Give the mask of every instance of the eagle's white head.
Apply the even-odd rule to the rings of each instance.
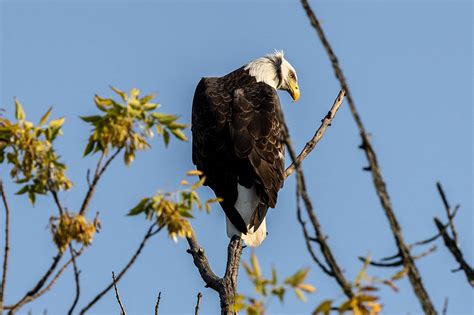
[[[300,98],[300,93],[296,71],[293,67],[284,57],[283,51],[276,51],[272,54],[269,54],[263,57],[253,60],[245,66],[245,70],[248,70],[250,75],[256,78],[257,82],[263,82],[271,86],[276,89],[288,91],[292,98],[296,101]]]

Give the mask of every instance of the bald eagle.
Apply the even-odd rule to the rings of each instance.
[[[277,90],[286,90],[296,102],[300,95],[296,71],[284,57],[283,52],[276,52],[254,60],[242,67],[222,77],[206,77],[201,79],[195,90],[192,113],[193,162],[205,177],[205,185],[210,187],[218,197],[222,198],[220,204],[227,218],[227,234],[230,238],[235,235],[242,237],[246,245],[254,247],[260,245],[267,235],[265,218],[269,207],[276,207],[278,191],[282,188],[284,180],[284,145],[282,141],[282,128],[279,117],[281,109]]]

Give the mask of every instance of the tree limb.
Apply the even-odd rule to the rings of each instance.
[[[158,315],[158,311],[161,298],[161,291],[160,291],[157,297],[157,300],[155,306],[155,313],[153,314]]]
[[[202,293],[200,291],[199,293],[198,291],[196,304],[195,309],[195,313],[193,314],[198,315],[199,313],[200,302],[202,297]]]
[[[392,208],[391,202],[379,167],[375,152],[370,144],[370,140],[357,110],[345,78],[336,56],[330,45],[318,20],[310,6],[307,0],[301,0],[301,3],[309,19],[324,47],[332,64],[335,75],[340,83],[341,88],[346,91],[349,107],[358,128],[362,141],[362,148],[365,152],[367,157],[372,175],[374,186],[389,223],[398,248],[403,259],[404,264],[408,269],[408,277],[415,293],[423,309],[426,314],[435,314],[437,313],[423,284],[422,279],[406,244],[404,241],[400,226]]]
[[[4,299],[7,277],[9,257],[10,245],[10,239],[9,241],[10,235],[10,210],[3,183],[4,182],[0,181],[0,193],[5,210],[5,238],[4,255],[3,260],[2,277],[0,291],[0,315],[3,314]]]
[[[206,286],[218,292],[220,298],[221,314],[224,315],[235,314],[232,308],[236,294],[237,282],[237,277],[240,263],[240,259],[242,252],[242,241],[240,237],[236,236],[232,237],[228,246],[228,254],[225,274],[223,278],[219,278],[212,270],[202,248],[200,247],[194,232],[187,239],[189,246],[187,252],[193,256],[193,260],[195,265],[198,269],[202,279],[206,284]]]
[[[120,298],[120,297],[116,283],[117,283],[117,281],[115,277],[115,273],[113,271],[112,273],[113,285],[114,287],[116,298],[121,310],[121,315],[126,315],[126,313],[124,307]]]
[[[76,258],[76,254],[71,244],[70,243],[69,248],[71,257],[73,265],[74,276],[76,288],[76,292],[75,297],[71,306],[68,312],[68,315],[72,315],[75,308],[79,300],[81,290],[80,283],[80,272],[77,265]]]
[[[116,279],[117,284],[122,277],[129,269],[133,265],[145,246],[148,239],[160,232],[162,230],[163,226],[160,227],[155,230],[153,230],[157,223],[153,223],[147,231],[138,248],[127,264],[125,266],[119,273]],[[109,285],[97,294],[80,312],[81,315],[84,314],[96,303],[114,286],[113,280]]]

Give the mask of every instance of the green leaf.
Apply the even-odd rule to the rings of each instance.
[[[138,97],[140,93],[140,91],[136,88],[132,88],[130,92],[130,97],[135,99],[138,98]]]
[[[95,116],[80,116],[80,120],[81,119],[86,122],[91,123],[97,122],[98,121],[102,119],[102,116],[98,115],[93,115]]]
[[[165,129],[163,131],[163,137],[165,145],[168,146],[170,138],[170,136],[169,132]]]
[[[18,99],[15,98],[15,116],[18,121],[23,121],[26,117],[25,113],[22,106],[18,100]]]
[[[36,200],[36,196],[34,192],[35,191],[29,190],[28,193],[28,197],[30,202],[34,205]]]
[[[174,115],[159,113],[155,112],[150,114],[156,119],[162,124],[167,125],[177,120],[178,118],[178,117]]]
[[[149,198],[143,198],[135,207],[131,209],[127,215],[130,216],[134,216],[139,214],[144,211],[145,211],[145,207],[149,201]]]
[[[96,143],[94,140],[90,139],[84,151],[83,156],[86,156],[93,151]]]
[[[27,185],[23,186],[21,189],[14,194],[18,195],[22,195],[28,192],[29,191],[29,187],[30,186]]]
[[[49,118],[51,114],[52,110],[52,107],[50,107],[47,112],[43,115],[39,122],[39,126],[40,126],[44,125]]]

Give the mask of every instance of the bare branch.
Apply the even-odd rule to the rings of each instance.
[[[195,266],[198,268],[199,272],[207,287],[211,288],[219,293],[221,309],[221,314],[225,315],[230,314],[236,314],[231,310],[235,299],[237,282],[237,278],[241,255],[242,253],[242,241],[240,237],[236,236],[232,237],[228,246],[228,254],[225,275],[223,278],[219,278],[212,270],[202,248],[200,247],[194,232],[187,239],[190,248],[186,251],[192,255]]]
[[[5,291],[7,280],[8,267],[10,247],[10,210],[3,183],[4,182],[0,181],[0,193],[5,210],[5,239],[4,252],[2,274],[2,278],[0,290],[0,314],[3,314],[4,299]]]
[[[195,315],[198,315],[199,313],[200,302],[202,297],[202,293],[200,291],[197,295],[197,300],[195,308]]]
[[[153,236],[157,234],[164,226],[158,227],[155,231],[153,230],[156,225],[155,223],[150,226],[141,242],[138,248],[127,264],[125,266],[119,273],[116,279],[118,283],[122,277],[129,269],[133,265],[145,246],[147,241]],[[80,312],[80,314],[84,314],[96,303],[113,287],[114,283],[112,282],[104,289],[97,294]]]
[[[40,291],[35,292],[37,293],[26,295],[24,298],[14,305],[4,307],[6,308],[4,309],[9,309],[9,315],[12,315],[17,311],[23,306],[28,303],[38,298],[51,289],[62,274],[72,262],[74,258],[71,258],[60,268],[56,274],[51,280],[47,286]],[[82,247],[75,257],[77,257],[81,255],[84,249],[84,247]]]
[[[76,292],[75,297],[71,306],[68,312],[68,315],[72,315],[75,308],[79,300],[81,288],[80,287],[80,280],[79,275],[80,277],[80,272],[77,265],[76,258],[76,254],[71,244],[70,243],[69,248],[71,257],[73,265],[74,277],[76,288]]]
[[[292,164],[286,169],[285,174],[285,179],[295,171],[297,163],[299,166],[301,163],[309,154],[316,146],[319,141],[323,136],[326,130],[330,125],[341,105],[344,99],[345,95],[345,90],[341,89],[327,115],[322,119],[320,127],[316,131],[314,135],[311,140],[307,142],[305,146],[298,156],[294,159]]]
[[[456,230],[453,221],[456,211],[459,207],[458,205],[452,214],[451,212],[451,208],[447,199],[446,195],[442,186],[440,182],[437,182],[436,185],[438,191],[443,202],[448,219],[448,221],[451,231],[453,235],[453,239],[458,246],[458,238]]]
[[[461,251],[453,238],[448,235],[443,225],[439,219],[435,217],[434,220],[439,232],[441,233],[445,244],[456,260],[459,264],[461,269],[463,270],[470,285],[474,288],[474,271],[470,265],[466,261]]]
[[[58,209],[60,215],[64,214],[65,212],[61,203],[58,196],[57,192],[53,190],[50,190],[53,197],[55,203]]]
[[[155,306],[155,315],[158,315],[158,311],[161,298],[161,290],[158,295],[157,300]]]
[[[112,272],[113,285],[114,287],[116,298],[121,310],[121,315],[126,315],[126,313],[119,294],[118,289],[116,284],[117,280],[116,280],[114,272]]]
[[[84,215],[88,207],[94,193],[96,187],[101,177],[106,170],[110,164],[122,150],[123,146],[115,151],[105,163],[102,167],[101,163],[105,156],[105,152],[102,153],[97,164],[95,174],[93,179],[89,186],[89,187],[79,212],[80,215]]]
[[[310,6],[307,0],[301,0],[302,5],[312,25],[316,31],[331,61],[335,75],[340,83],[341,88],[346,91],[349,107],[360,133],[362,140],[362,148],[365,152],[367,157],[375,188],[382,206],[388,220],[398,248],[403,259],[404,264],[408,269],[408,277],[415,293],[423,309],[426,314],[436,314],[436,311],[424,286],[421,277],[408,248],[404,241],[400,226],[392,208],[391,202],[378,163],[375,152],[370,144],[370,140],[357,110],[350,91],[338,60],[318,20]]]
[[[30,301],[33,297],[37,295],[38,293],[43,287],[50,276],[55,270],[57,266],[63,255],[62,253],[58,252],[58,253],[54,258],[53,256],[53,261],[51,265],[33,288],[26,293],[18,302],[8,308],[11,309],[17,309],[22,305],[26,303],[25,301]]]

